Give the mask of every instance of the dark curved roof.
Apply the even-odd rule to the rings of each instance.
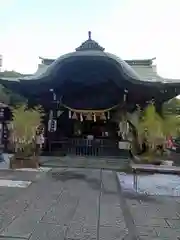
[[[53,62],[42,75],[41,75],[37,78],[46,78],[55,75],[60,69],[63,64],[77,61],[78,60],[88,59],[91,60],[99,59],[99,60],[108,62],[117,66],[119,65],[119,70],[123,72],[123,74],[127,75],[129,78],[129,80],[133,80],[138,81],[135,83],[138,83],[139,80],[141,84],[141,79],[139,75],[124,61],[116,56],[112,54],[101,51],[91,50],[86,51],[82,50],[84,51],[78,51],[66,54],[60,57]],[[120,70],[120,67],[121,68],[123,69]]]
[[[124,60],[125,62],[131,66],[151,66],[153,64],[153,60],[157,59],[155,58],[152,58],[148,59],[134,59]],[[38,58],[42,60],[42,64],[46,65],[46,66],[51,64],[57,59],[53,59],[40,57]]]
[[[134,84],[141,84],[149,86],[158,86],[162,84],[162,82],[160,82],[144,81],[130,65],[119,57],[113,54],[104,51],[98,50],[90,49],[88,50],[84,50],[80,51],[80,50],[62,55],[51,63],[44,72],[38,75],[35,74],[28,78],[29,80],[43,82],[51,81],[61,70],[65,64],[71,63],[73,62],[86,60],[88,59],[93,61],[97,60],[108,63],[112,65],[119,71],[119,75],[124,76],[124,80],[128,81]],[[147,60],[147,64],[148,63],[153,60]],[[121,77],[118,81],[122,81]],[[61,81],[60,78],[59,81]]]
[[[123,81],[122,80],[122,76],[124,76],[124,80],[131,82],[134,84],[142,84],[150,86],[150,85],[154,86],[158,86],[160,82],[145,81],[140,77],[128,63],[128,62],[132,64],[138,65],[142,62],[146,65],[151,65],[153,60],[154,59],[142,60],[136,61],[138,60],[131,61],[129,60],[125,61],[113,54],[105,52],[105,48],[101,47],[97,42],[93,40],[91,36],[91,32],[89,30],[88,35],[88,39],[82,43],[79,47],[77,47],[75,52],[68,53],[61,56],[55,60],[49,59],[43,59],[43,61],[47,62],[49,66],[47,68],[44,72],[35,74],[28,78],[28,80],[34,81],[45,82],[50,81],[54,78],[55,78],[57,74],[59,74],[63,66],[69,62],[82,61],[87,59],[91,60],[95,60],[99,59],[101,61],[108,62],[118,69],[119,73],[119,75],[121,78],[119,77],[119,81]],[[60,78],[59,81],[61,81]],[[83,80],[86,81],[86,79]],[[23,78],[22,81],[24,80]]]
[[[54,61],[47,67],[46,71],[39,75],[34,75],[28,78],[28,80],[22,79],[18,82],[11,84],[9,83],[16,91],[21,92],[27,96],[33,96],[33,94],[40,95],[41,92],[47,92],[51,88],[56,89],[59,95],[63,97],[64,103],[74,108],[84,108],[89,109],[94,107],[98,109],[103,108],[108,108],[119,103],[121,101],[123,101],[124,89],[128,90],[128,101],[131,103],[136,103],[145,102],[154,98],[158,98],[164,101],[173,97],[180,93],[180,83],[170,83],[166,84],[162,81],[156,82],[142,80],[140,76],[136,73],[128,63],[115,55],[104,51],[105,49],[95,41],[91,39],[91,32],[89,32],[89,38],[78,47],[75,52],[68,53],[60,57]],[[152,59],[145,62],[147,64],[152,64]],[[1,81],[1,83],[7,86],[8,85]]]
[[[63,64],[72,61],[74,61],[82,59],[87,59],[87,58],[91,59],[96,58],[100,59],[100,57],[102,61],[108,61],[114,64],[115,65],[119,65],[119,70],[129,77],[129,80],[135,80],[140,81],[141,79],[140,77],[126,62],[115,55],[105,52],[103,51],[106,49],[99,45],[96,41],[92,40],[91,36],[91,32],[89,30],[88,35],[88,40],[84,41],[79,47],[77,47],[75,52],[72,52],[61,56],[57,59],[51,63],[45,72],[39,75],[34,75],[28,79],[31,80],[45,80],[52,78],[60,69]],[[53,60],[49,60],[45,59],[50,62]]]

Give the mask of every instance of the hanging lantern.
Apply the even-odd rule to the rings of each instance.
[[[80,120],[82,123],[83,120],[83,116],[81,112],[80,114]]]
[[[77,118],[77,116],[75,112],[74,112],[72,116],[73,117],[71,118],[76,120]]]
[[[96,122],[96,114],[94,112],[93,117],[94,122]]]
[[[71,118],[71,111],[69,109],[69,118]]]
[[[110,119],[110,112],[108,110],[107,114],[107,118]]]
[[[55,120],[49,120],[48,123],[48,131],[51,132],[55,132],[57,128],[57,121]]]

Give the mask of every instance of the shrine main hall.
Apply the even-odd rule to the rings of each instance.
[[[29,106],[40,105],[44,108],[45,115],[42,120],[45,130],[45,147],[44,151],[53,152],[63,151],[68,154],[109,156],[118,155],[129,148],[129,134],[136,134],[136,126],[138,122],[138,108],[144,109],[150,101],[154,101],[157,111],[161,111],[162,104],[180,94],[180,81],[169,79],[164,79],[157,74],[156,66],[154,63],[155,58],[151,59],[133,60],[124,60],[113,54],[106,52],[104,47],[92,39],[91,32],[88,32],[88,39],[75,49],[75,51],[61,56],[56,59],[49,59],[40,57],[41,62],[36,73],[30,76],[16,79],[0,79],[0,84],[27,98]]]

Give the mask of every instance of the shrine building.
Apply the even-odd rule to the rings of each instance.
[[[18,81],[9,81],[1,78],[0,83],[27,98],[30,106],[41,104],[46,113],[43,120],[45,128],[45,151],[52,152],[59,151],[63,151],[68,154],[109,156],[120,155],[126,149],[128,149],[128,135],[129,131],[136,131],[136,126],[138,119],[138,108],[143,109],[149,102],[154,101],[157,111],[161,111],[162,104],[166,101],[180,94],[180,82],[158,76],[154,62],[155,59],[135,60],[123,60],[115,55],[105,51],[105,49],[92,39],[91,32],[88,32],[88,39],[79,46],[74,52],[68,53],[56,59],[52,59],[40,58],[41,62],[36,73],[29,77],[18,79]]]

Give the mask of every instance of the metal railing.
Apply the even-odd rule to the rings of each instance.
[[[59,141],[53,141],[49,143],[49,152],[54,151],[54,146],[56,146],[56,149],[70,155],[89,156],[114,156],[119,155],[118,142],[117,140],[107,139],[96,139],[92,140],[77,138],[68,138],[70,139],[66,139]]]

